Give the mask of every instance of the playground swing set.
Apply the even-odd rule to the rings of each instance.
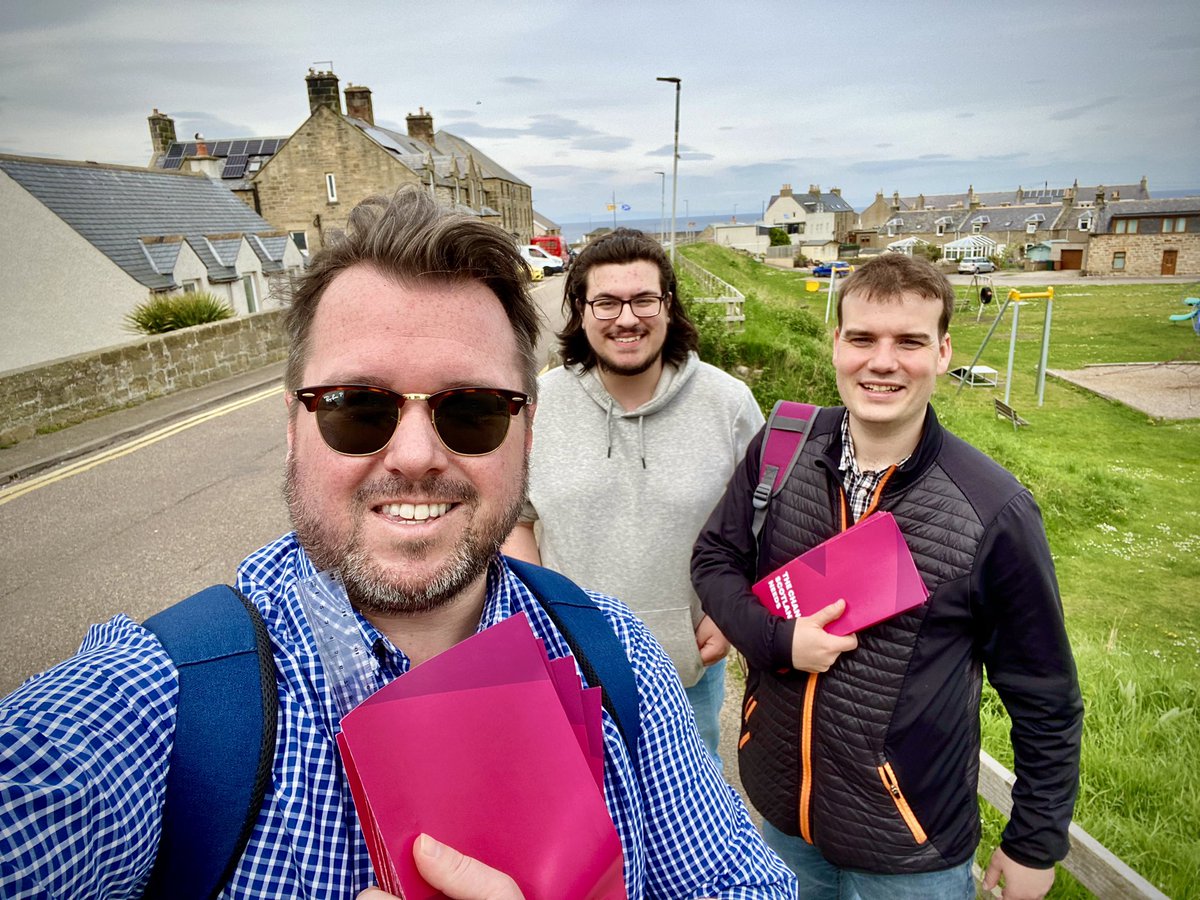
[[[1038,363],[1036,385],[1038,405],[1042,407],[1044,400],[1045,378],[1049,351],[1054,292],[1053,287],[1047,287],[1044,291],[1026,292],[1010,289],[970,365],[953,373],[959,380],[958,393],[966,383],[995,385],[994,370],[987,369],[986,374],[994,377],[979,378],[980,373],[987,367],[979,367],[978,363],[1009,307],[1013,310],[1005,383],[1004,401],[996,400],[997,415],[1012,421],[1014,428],[1028,423],[1017,415],[1010,405],[1012,378],[1019,323],[1020,310],[1029,300],[1046,299],[1046,313],[1042,329],[1040,358]],[[979,288],[980,308],[976,322],[982,315],[983,307],[992,301],[993,289],[990,283]]]

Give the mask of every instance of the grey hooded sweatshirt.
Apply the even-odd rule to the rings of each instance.
[[[693,631],[704,615],[690,581],[690,558],[694,541],[764,419],[749,388],[743,382],[690,354],[681,367],[665,366],[653,398],[638,409],[626,412],[607,392],[594,369],[584,372],[578,366],[557,368],[540,376],[528,494],[521,521],[535,524],[542,563],[586,587],[622,599],[642,619],[670,655],[685,686],[694,685],[703,671]]]

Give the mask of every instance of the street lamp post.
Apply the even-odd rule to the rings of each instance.
[[[675,110],[673,166],[672,174],[673,186],[672,194],[671,241],[671,253],[670,258],[673,267],[675,263],[677,236],[676,226],[679,147],[679,123],[681,79],[677,77],[657,77],[655,81],[671,83],[675,85]]]
[[[665,237],[665,172],[661,171],[655,171],[655,174],[660,175],[660,220],[659,224],[660,228],[659,234],[661,243]]]

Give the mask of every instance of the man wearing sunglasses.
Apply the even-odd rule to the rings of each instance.
[[[271,647],[278,706],[274,760],[266,793],[243,853],[234,860],[221,897],[380,897],[335,744],[344,704],[335,688],[347,680],[320,656],[331,627],[306,604],[319,573],[335,572],[351,608],[342,635],[363,667],[358,680],[385,684],[469,636],[521,612],[554,658],[570,651],[545,609],[497,552],[522,505],[537,383],[534,349],[539,317],[528,293],[528,272],[507,234],[476,218],[449,213],[416,191],[365,201],[352,211],[346,236],[314,256],[288,310],[286,498],[295,530],[247,557],[234,584],[261,615]],[[78,655],[27,683],[0,704],[0,896],[141,897],[162,835],[162,805],[177,717],[178,673],[156,636],[123,615],[90,630]],[[641,623],[619,601],[593,595],[628,656],[643,709],[637,755],[630,753],[615,722],[605,712],[605,799],[622,844],[628,897],[792,897],[795,882],[755,832],[744,807],[708,764],[669,660]],[[436,835],[417,840],[413,857],[426,879],[450,898],[516,898],[521,894],[507,877],[435,841]],[[496,747],[497,778],[503,777],[503,747]],[[496,828],[506,828],[506,810],[495,809]]]
[[[568,273],[565,288],[566,324],[559,336],[564,366],[543,374],[539,386],[538,437],[531,456],[529,499],[505,552],[556,569],[579,583],[622,598],[645,622],[670,655],[686,691],[702,738],[718,767],[719,715],[723,700],[727,641],[701,607],[689,575],[692,544],[764,418],[746,384],[697,358],[698,334],[679,298],[675,273],[661,245],[639,231],[621,228],[588,244]]]

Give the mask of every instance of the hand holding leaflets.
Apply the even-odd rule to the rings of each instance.
[[[410,900],[442,896],[420,876],[412,855],[418,835],[425,834],[511,877],[527,899],[596,900],[625,897],[621,846],[603,799],[603,748],[598,691],[582,688],[571,657],[551,661],[522,614],[480,632],[374,693],[343,718],[338,743],[380,887]]]
[[[839,600],[845,600],[845,610],[839,617],[821,623],[828,634],[842,636],[849,635],[921,604],[928,598],[928,592],[918,572],[904,537],[890,512],[879,512],[866,518],[781,567],[753,585],[751,590],[769,611],[786,618],[811,617]]]

